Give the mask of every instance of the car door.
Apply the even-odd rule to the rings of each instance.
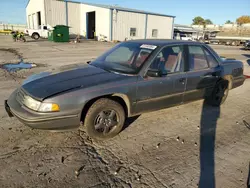
[[[47,26],[42,26],[41,29],[41,37],[47,38],[48,36],[48,30]]]
[[[168,107],[182,103],[183,96],[184,92],[186,79],[186,75],[184,71],[184,47],[181,45],[177,45],[175,46],[168,46],[163,48],[158,54],[152,62],[147,70],[147,73],[145,77],[140,77],[138,81],[137,91],[137,95],[136,97],[137,101],[136,106],[136,112],[139,113],[156,110]],[[149,75],[149,71],[155,71],[155,70],[164,74],[157,76],[153,76]]]
[[[187,46],[188,56],[188,64],[187,79],[185,92],[183,101],[186,102],[202,99],[206,96],[210,95],[215,85],[219,78],[219,76],[221,72],[221,68],[213,54],[201,45],[189,45]]]

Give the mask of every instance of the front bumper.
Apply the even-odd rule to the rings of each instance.
[[[20,104],[16,99],[16,91],[11,94],[11,95],[8,100],[5,100],[4,105],[5,105],[5,109],[10,118],[11,117],[15,116],[19,121],[32,128],[36,129],[53,130],[57,130],[74,129],[79,127],[80,123],[80,115],[78,114],[64,114],[58,115],[58,113],[42,113],[33,111],[28,109]]]

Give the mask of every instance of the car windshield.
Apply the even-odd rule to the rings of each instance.
[[[158,47],[154,45],[153,45],[134,43],[136,42],[124,42],[117,45],[107,52],[90,63],[90,65],[92,65],[103,69],[108,71],[112,71],[120,73],[129,74],[137,74],[144,63],[155,49]]]

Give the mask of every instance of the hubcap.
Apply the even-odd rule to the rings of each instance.
[[[95,120],[94,125],[95,130],[101,133],[105,134],[105,135],[110,133],[115,129],[119,122],[117,114],[114,110],[104,110],[106,111],[101,111],[97,116]]]

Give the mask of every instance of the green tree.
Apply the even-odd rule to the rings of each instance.
[[[241,25],[246,23],[250,23],[250,16],[248,16],[244,15],[246,16],[242,16],[238,18],[237,17],[236,23],[237,21],[237,24]]]
[[[194,18],[193,21],[193,25],[204,25],[205,23],[205,21],[202,17],[198,16]]]
[[[213,23],[210,19],[206,19],[205,22],[206,25],[213,24]]]
[[[227,24],[233,24],[233,22],[229,20],[228,20],[224,23]]]

